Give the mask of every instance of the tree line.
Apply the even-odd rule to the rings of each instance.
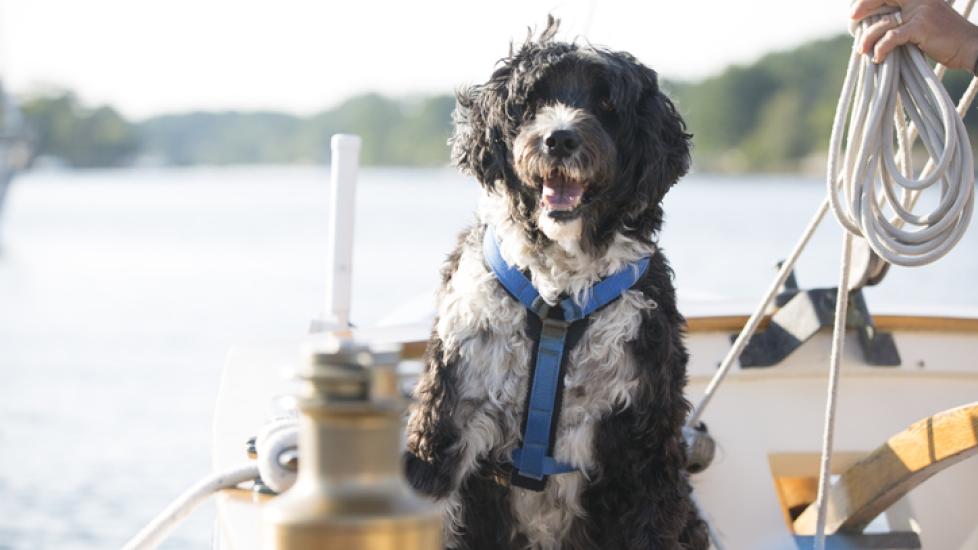
[[[329,139],[335,133],[355,133],[363,136],[362,161],[368,165],[438,165],[447,163],[447,141],[450,130],[450,115],[455,103],[450,95],[396,99],[374,94],[356,96],[329,110],[306,117],[274,112],[195,112],[154,117],[140,122],[129,121],[109,106],[90,108],[82,105],[74,94],[67,90],[29,96],[21,104],[39,154],[54,157],[74,167],[107,167],[144,163],[183,166],[192,165],[322,163],[329,161]]]
[[[392,98],[372,93],[356,96],[331,109],[307,116],[270,112],[197,112],[158,116],[140,122],[129,121],[110,106],[87,107],[70,91],[50,91],[25,97],[21,103],[40,154],[55,157],[74,167],[105,167],[145,163],[173,165],[328,163],[330,136],[335,133],[356,133],[363,137],[362,162],[367,165],[437,166],[447,164],[453,97],[448,94],[424,97]],[[695,82],[667,81],[662,85],[675,99],[694,136],[694,162],[700,170],[727,172],[821,170],[836,104],[851,47],[851,37],[842,35],[769,55],[750,65],[728,67],[723,73]],[[958,97],[967,85],[971,75],[951,72],[944,80],[953,97]],[[978,129],[978,120],[973,111],[965,120],[970,130]]]
[[[767,55],[751,65],[730,67],[718,75],[695,83],[673,83],[671,87],[694,136],[694,161],[700,169],[731,172],[790,171],[802,170],[823,172],[831,129],[851,50],[852,38],[848,35],[840,35],[833,38],[815,41],[791,50]],[[953,99],[959,98],[972,78],[972,74],[961,71],[949,71],[943,81]],[[964,120],[972,136],[978,129],[978,118],[972,108]]]

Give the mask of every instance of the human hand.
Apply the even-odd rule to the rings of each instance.
[[[975,71],[978,58],[978,27],[970,23],[943,0],[857,0],[853,3],[850,16],[855,22],[862,19],[884,5],[898,7],[901,11],[902,24],[898,24],[896,17],[886,17],[869,26],[863,34],[858,47],[863,54],[873,53],[873,60],[880,64],[895,47],[909,43],[916,44],[927,55],[949,68]]]

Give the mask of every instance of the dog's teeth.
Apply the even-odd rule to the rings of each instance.
[[[575,179],[559,175],[562,170],[554,170],[548,178],[544,180],[541,192],[541,208],[550,212],[569,212],[575,210],[581,203],[584,190],[584,185]]]

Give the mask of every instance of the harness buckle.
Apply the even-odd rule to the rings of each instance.
[[[548,317],[551,310],[551,306],[541,296],[537,296],[528,309],[535,314],[541,319],[545,319]]]
[[[571,322],[561,319],[556,319],[548,317],[541,318],[542,323],[541,332],[541,341],[545,338],[552,340],[558,340],[563,341],[566,335]]]

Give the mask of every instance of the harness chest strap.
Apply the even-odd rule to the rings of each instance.
[[[552,456],[554,434],[558,417],[558,399],[561,388],[562,365],[572,343],[567,341],[569,329],[577,322],[586,320],[588,316],[617,299],[640,279],[648,269],[649,261],[647,257],[627,266],[592,286],[586,293],[587,301],[580,306],[570,298],[565,298],[552,306],[545,302],[530,280],[517,268],[503,260],[492,226],[487,226],[483,243],[484,259],[502,286],[538,319],[541,324],[531,371],[532,375],[523,430],[522,446],[514,450],[512,457],[512,484],[530,489],[542,490],[547,476],[574,471],[574,467],[557,461]]]

